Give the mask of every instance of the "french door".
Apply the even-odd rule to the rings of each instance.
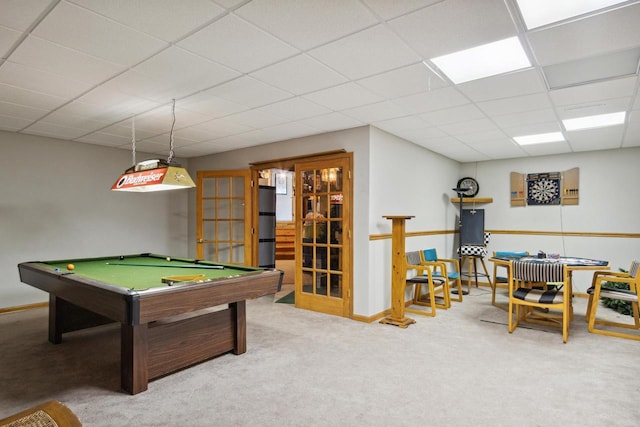
[[[202,171],[197,173],[197,258],[226,263],[251,265],[252,261],[251,210],[252,205],[251,182],[251,174],[249,170],[234,170],[230,171]]]
[[[296,249],[295,261],[296,265],[295,296],[296,307],[343,316],[349,316],[351,312],[351,212],[352,186],[351,182],[352,154],[342,156],[316,160],[295,162],[296,189],[295,202]]]

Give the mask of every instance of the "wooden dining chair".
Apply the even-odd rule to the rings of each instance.
[[[455,286],[458,297],[452,300],[462,303],[463,295],[460,274],[460,269],[458,260],[449,258],[439,258],[435,248],[430,248],[420,251],[421,259],[421,264],[429,266],[434,278],[444,278],[447,280],[449,289],[452,290]]]
[[[640,275],[637,273],[640,268],[640,262],[633,261],[628,272],[595,271],[593,276],[592,285],[587,291],[589,295],[589,299],[587,312],[588,330],[592,333],[606,335],[635,340],[640,340],[640,335],[620,332],[615,330],[603,329],[596,329],[596,325],[612,326],[617,328],[632,329],[640,329],[639,306]],[[597,319],[596,314],[599,303],[601,298],[607,298],[631,302],[633,319],[633,323],[616,322],[602,319]],[[607,282],[613,282],[624,283],[628,285],[628,290],[611,288],[611,286],[607,287]]]
[[[406,312],[432,317],[436,315],[436,308],[447,309],[450,307],[450,299],[449,294],[448,281],[441,277],[434,277],[430,268],[421,264],[420,251],[406,252],[407,273],[406,285],[413,287],[412,298],[409,304],[405,309]],[[410,308],[414,305],[428,307],[428,309],[422,309]]]
[[[493,279],[491,283],[492,291],[492,305],[506,311],[508,310],[508,306],[502,305],[496,303],[496,290],[498,287],[508,289],[508,280],[509,282],[508,274],[509,264],[503,264],[493,263]],[[493,257],[506,258],[515,260],[529,255],[529,251],[493,251]],[[500,271],[504,275],[499,275],[499,268],[500,269],[505,271]]]
[[[571,317],[571,303],[570,286],[567,281],[568,280],[567,265],[559,263],[536,263],[520,261],[510,261],[508,274],[509,280],[509,309],[508,330],[511,334],[521,321],[546,325],[561,326],[563,343],[567,342]],[[551,282],[562,283],[563,286],[549,289],[532,288],[532,283]],[[565,291],[570,291],[566,296]]]

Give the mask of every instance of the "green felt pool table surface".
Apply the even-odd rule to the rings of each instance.
[[[122,260],[119,256],[84,259],[73,259],[49,261],[43,263],[55,271],[56,267],[61,274],[72,274],[116,286],[138,291],[169,286],[161,281],[163,277],[173,276],[203,275],[206,277],[199,280],[213,280],[227,278],[240,275],[254,274],[263,270],[257,268],[195,260],[191,259],[170,257],[170,262],[165,256],[149,254],[124,255]],[[66,269],[69,264],[73,264],[74,270]]]

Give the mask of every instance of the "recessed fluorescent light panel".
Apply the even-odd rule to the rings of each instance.
[[[528,29],[532,29],[563,20],[602,9],[611,6],[625,2],[626,0],[558,0],[516,0],[522,16]]]
[[[529,145],[545,143],[556,142],[564,141],[565,140],[561,132],[553,132],[551,133],[538,134],[515,137],[513,139],[520,145]]]
[[[457,84],[530,67],[531,64],[518,38],[510,38],[430,59],[451,81]]]
[[[605,114],[588,116],[584,117],[563,120],[564,127],[567,131],[571,131],[596,128],[604,127],[623,124],[625,120],[626,114],[624,111],[618,112]]]

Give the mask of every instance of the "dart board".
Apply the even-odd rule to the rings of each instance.
[[[543,173],[527,174],[527,203],[530,205],[555,205],[560,204],[561,198],[561,176],[560,172],[554,172],[550,173]]]

